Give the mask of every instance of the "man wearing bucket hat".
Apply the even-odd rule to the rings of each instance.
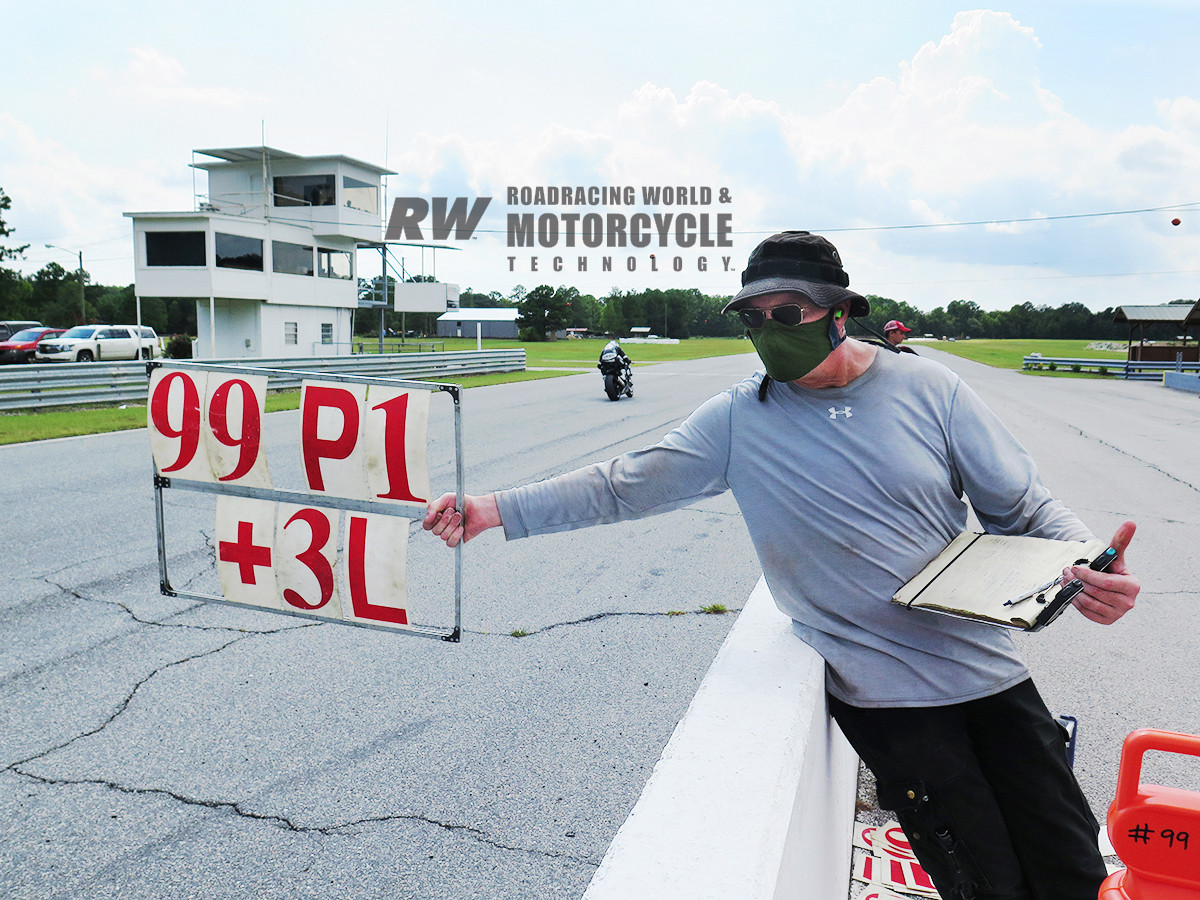
[[[889,598],[967,526],[964,493],[988,532],[1088,540],[1089,530],[1043,486],[1032,459],[975,393],[950,370],[923,357],[904,357],[846,336],[846,318],[870,313],[867,299],[852,290],[835,246],[819,235],[798,231],[776,234],[755,247],[728,311],[738,314],[766,369],[708,401],[654,446],[524,487],[468,498],[460,512],[451,493],[431,503],[423,526],[453,546],[497,525],[512,539],[657,514],[732,489],[743,515],[775,602],[792,620],[794,633],[824,657],[829,710],[877,779],[881,806],[895,811],[924,866],[945,898],[1093,900],[1106,871],[1096,845],[1097,823],[1070,771],[1058,726],[1046,710],[1007,631],[985,624],[905,610]],[[1127,521],[1111,540],[1118,559],[1104,574],[1076,565],[1068,573],[1085,584],[1074,605],[1087,618],[1108,625],[1132,608],[1140,586],[1123,561],[1135,525]]]

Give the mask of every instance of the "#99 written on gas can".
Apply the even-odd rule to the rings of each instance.
[[[225,600],[276,610],[392,627],[408,625],[407,546],[412,517],[338,509],[336,498],[424,509],[430,493],[426,443],[430,392],[383,385],[305,380],[301,387],[299,450],[310,503],[276,500],[217,495],[214,544],[217,572]],[[151,374],[147,418],[156,473],[166,478],[249,487],[269,496],[273,486],[263,443],[263,422],[268,376],[157,368]]]

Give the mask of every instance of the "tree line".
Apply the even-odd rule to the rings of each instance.
[[[519,286],[507,297],[495,292],[486,295],[468,290],[459,294],[462,307],[516,307],[523,340],[539,340],[567,328],[582,328],[591,333],[627,336],[633,327],[649,328],[652,333],[671,338],[741,336],[745,330],[737,316],[721,312],[731,297],[706,295],[695,289],[627,291],[614,290],[602,298],[580,293],[575,287],[541,285],[527,291]],[[984,310],[971,300],[956,300],[930,311],[921,311],[910,303],[870,294],[871,314],[858,321],[878,333],[889,320],[898,319],[918,336],[969,338],[1025,338],[1126,340],[1129,326],[1114,322],[1115,309],[1110,307],[1094,313],[1080,301],[1053,307],[1026,301],[1005,310]],[[852,321],[850,332],[867,334]],[[1195,301],[1176,299],[1175,303],[1190,303]]]
[[[721,313],[730,296],[709,296],[696,289],[613,291],[601,298],[579,292],[575,287],[540,285],[528,290],[518,286],[508,295],[461,291],[460,304],[464,308],[493,307],[517,308],[522,340],[540,340],[568,328],[586,329],[589,333],[628,336],[634,327],[645,327],[655,334],[671,338],[740,336],[745,330],[735,315]],[[906,302],[868,294],[872,312],[860,321],[878,332],[890,319],[899,319],[917,335],[964,338],[1051,338],[1125,341],[1129,326],[1113,322],[1114,308],[1094,312],[1078,301],[1053,308],[1026,301],[1007,310],[984,310],[971,300],[958,300],[926,312]],[[31,319],[56,328],[87,322],[131,323],[136,320],[134,285],[108,286],[90,283],[85,270],[82,299],[78,273],[51,262],[29,277],[0,265],[0,319]],[[143,297],[140,320],[161,335],[196,334],[196,307],[192,299]],[[437,313],[398,313],[387,309],[384,327],[393,333],[436,334]],[[379,317],[361,308],[354,319],[356,334],[378,335]]]
[[[132,284],[121,287],[91,284],[86,269],[83,273],[83,294],[81,298],[79,272],[64,270],[57,262],[51,262],[30,276],[0,266],[0,319],[37,320],[46,326],[63,328],[86,323],[134,324],[137,320],[135,290]],[[161,335],[196,335],[196,312],[194,299],[146,297],[141,302],[141,322]]]
[[[649,328],[652,333],[671,338],[741,336],[745,330],[736,315],[721,313],[730,295],[706,295],[695,289],[612,291],[601,299],[570,286],[539,285],[529,290],[518,284],[507,296],[495,290],[486,294],[469,288],[459,293],[461,308],[517,308],[521,340],[544,340],[565,329],[583,329],[593,334],[628,336],[634,327]],[[858,321],[878,333],[889,320],[898,319],[918,336],[969,338],[999,338],[1127,340],[1129,326],[1114,322],[1115,307],[1094,312],[1079,301],[1052,307],[1025,301],[1004,310],[984,310],[971,300],[958,300],[925,312],[909,303],[868,293],[872,313]],[[436,334],[436,314],[407,314],[407,327],[424,334]],[[361,334],[377,333],[377,320],[362,315],[355,326]],[[360,283],[363,294],[379,293],[379,278]],[[400,314],[389,312],[389,328],[400,328]],[[849,332],[870,336],[852,321]],[[1186,298],[1171,303],[1193,303]]]

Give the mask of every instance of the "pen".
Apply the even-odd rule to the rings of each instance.
[[[1004,602],[1003,606],[1007,607],[1024,601],[1034,597],[1055,586],[1062,581],[1062,576],[1059,577],[1020,596]]]
[[[1024,594],[1003,603],[1005,607],[1012,606],[1039,595],[1053,587],[1063,583],[1063,577],[1059,577]],[[1117,551],[1110,546],[1089,563],[1089,568],[1098,571],[1105,571],[1115,558]],[[1064,601],[1070,599],[1083,588],[1083,583],[1077,579],[1073,579],[1063,586],[1055,599]]]

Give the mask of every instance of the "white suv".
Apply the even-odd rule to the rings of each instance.
[[[150,359],[161,356],[161,349],[158,338],[153,329],[142,326],[140,340],[136,326],[84,325],[76,326],[57,336],[39,342],[33,358],[37,361],[52,361],[85,362],[104,360]]]

